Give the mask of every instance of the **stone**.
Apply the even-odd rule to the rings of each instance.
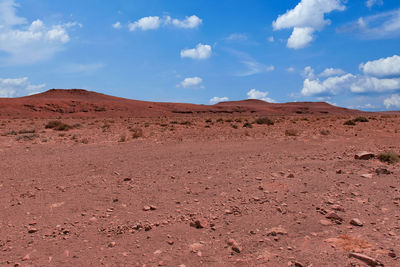
[[[364,174],[360,176],[363,178],[370,179],[374,176],[371,174]]]
[[[393,173],[388,170],[384,168],[378,168],[374,171],[379,175],[383,174],[388,175],[390,174]]]
[[[267,236],[272,236],[283,235],[287,235],[288,233],[284,228],[280,227],[276,227],[269,229],[267,232]]]
[[[200,219],[198,220],[197,220],[190,222],[190,226],[198,229],[206,228],[207,227],[207,223],[204,219]]]
[[[320,219],[320,224],[324,226],[331,226],[332,224],[332,222],[328,220],[323,220],[325,219],[321,220]]]
[[[327,219],[329,219],[337,224],[341,224],[343,221],[343,220],[340,216],[333,212],[332,212],[327,215],[326,216]]]
[[[151,209],[151,207],[146,205],[146,206],[143,207],[143,210],[146,211],[150,211]]]
[[[116,242],[112,241],[114,242],[110,242],[108,246],[108,247],[112,248],[116,246]]]
[[[240,245],[233,239],[229,239],[227,242],[228,245],[232,247],[231,248],[234,252],[239,253],[241,253],[242,249]]]
[[[359,219],[355,218],[353,218],[350,222],[350,224],[355,226],[362,227],[363,225],[363,224]]]
[[[368,265],[373,267],[378,266],[384,266],[383,264],[376,259],[373,258],[363,254],[359,253],[350,253],[349,256],[349,258],[354,258],[359,260],[367,264]]]
[[[375,156],[374,154],[370,152],[369,152],[364,151],[360,152],[355,155],[355,159],[360,160],[368,160],[374,158]]]

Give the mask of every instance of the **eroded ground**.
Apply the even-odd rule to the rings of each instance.
[[[117,118],[113,119],[60,119],[74,128],[64,132],[44,128],[50,120],[38,119],[0,119],[0,266],[143,266],[328,266],[367,266],[362,261],[348,257],[351,251],[367,255],[388,266],[400,266],[400,164],[387,164],[376,159],[354,160],[355,153],[368,151],[378,154],[384,151],[400,152],[400,117],[385,115],[371,115],[368,122],[359,122],[354,126],[347,126],[342,123],[354,117],[318,116],[269,117],[275,125],[253,123],[256,118],[227,116],[138,119]],[[253,128],[242,127],[248,121]]]

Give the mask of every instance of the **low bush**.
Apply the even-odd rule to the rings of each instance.
[[[355,120],[349,120],[343,123],[345,124],[343,125],[354,126],[357,124],[353,121]]]
[[[247,122],[243,124],[243,127],[246,128],[253,128],[253,125],[251,123]]]
[[[73,128],[73,127],[60,121],[56,120],[55,121],[51,121],[46,124],[45,127],[47,129],[52,129],[58,131],[67,131]]]
[[[369,122],[369,121],[366,117],[360,116],[358,117],[357,117],[352,121],[357,122]]]
[[[296,136],[298,135],[298,131],[294,129],[289,129],[285,131],[285,135],[288,136]]]
[[[263,125],[263,124],[270,125],[274,125],[274,122],[270,119],[266,117],[261,117],[263,118],[257,118],[255,121],[256,124]]]
[[[143,130],[140,128],[131,128],[130,130],[132,133],[132,138],[136,138],[134,139],[138,138],[143,137]]]
[[[380,153],[377,157],[380,161],[388,163],[395,163],[400,162],[400,158],[398,154],[392,151],[385,151],[387,152]]]

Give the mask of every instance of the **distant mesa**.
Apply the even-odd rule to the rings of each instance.
[[[349,114],[360,113],[361,111],[347,109],[333,106],[324,102],[303,102],[281,103],[271,103],[255,99],[221,102],[214,105],[201,105],[182,103],[174,103],[154,102],[134,100],[112,96],[82,89],[52,89],[45,92],[29,96],[14,98],[0,98],[0,117],[5,118],[54,117],[64,116],[77,117],[147,117],[207,114],[278,115],[311,114]]]

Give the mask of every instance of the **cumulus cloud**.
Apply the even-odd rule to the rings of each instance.
[[[342,33],[355,33],[362,38],[371,39],[383,39],[396,38],[400,36],[400,9],[384,12],[374,15],[362,17],[357,20],[337,29],[337,32]]]
[[[196,46],[196,48],[191,49],[187,49],[181,50],[181,54],[180,52],[181,58],[203,59],[206,59],[210,57],[212,53],[212,49],[210,45],[204,45],[200,43]]]
[[[172,24],[175,26],[179,28],[182,28],[191,29],[199,27],[202,23],[202,19],[201,19],[195,15],[189,16],[191,17],[186,16],[184,20],[174,19],[172,19]]]
[[[330,13],[333,11],[344,11],[346,7],[342,4],[346,1],[340,0],[301,0],[295,8],[287,11],[285,14],[279,16],[273,23],[274,30],[293,29],[292,34],[289,39],[287,45],[289,48],[298,49],[305,47],[314,40],[313,32],[317,31],[321,31],[325,26],[331,24],[330,20],[325,19],[325,15]]]
[[[23,77],[25,78],[0,78],[0,97],[11,97],[24,96],[24,95],[37,93],[42,91],[46,84],[32,85],[27,77]]]
[[[20,64],[33,63],[50,58],[53,54],[62,49],[64,45],[70,41],[70,37],[68,31],[69,28],[77,26],[82,26],[81,24],[74,22],[63,24],[59,24],[47,26],[42,20],[38,19],[29,24],[25,18],[18,17],[16,14],[16,9],[18,6],[14,0],[8,0],[0,2],[0,51],[6,52],[7,56],[6,61],[11,64]]]
[[[190,78],[186,78],[178,85],[180,86],[184,87],[183,88],[196,87],[200,86],[203,81],[202,78],[198,77],[188,77]]]
[[[295,27],[291,35],[288,40],[287,45],[288,48],[299,49],[300,49],[305,47],[314,40],[314,38],[313,34],[315,30],[314,29],[310,27],[306,27],[302,28]]]
[[[380,77],[395,76],[400,76],[400,56],[396,55],[393,55],[395,56],[380,59],[360,64],[359,68],[367,75]]]
[[[338,94],[341,90],[346,89],[353,80],[355,76],[351,74],[346,74],[346,75],[330,77],[322,81],[316,77],[316,79],[312,78],[307,78],[304,80],[303,87],[301,93],[302,95],[307,96],[335,95]]]
[[[129,23],[128,26],[130,31],[134,31],[138,29],[143,30],[141,31],[154,30],[159,28],[161,24],[161,20],[160,17],[156,16],[147,16],[149,17],[144,17],[132,23]]]
[[[392,95],[391,97],[384,100],[384,104],[387,109],[391,108],[392,107],[396,108],[400,108],[400,95],[396,94]]]
[[[269,92],[266,91],[266,92],[259,91],[255,89],[252,89],[247,93],[248,99],[255,99],[262,100],[264,101],[273,103],[276,102],[276,101],[268,97]]]
[[[113,28],[116,29],[121,29],[122,27],[121,23],[119,21],[113,24],[112,25]]]
[[[396,56],[371,61],[360,65],[360,69],[365,73],[363,75],[359,74],[354,75],[350,73],[346,73],[340,69],[328,68],[318,75],[315,75],[314,70],[310,66],[306,67],[303,73],[305,79],[303,83],[303,87],[301,93],[304,96],[315,96],[336,95],[344,91],[348,91],[359,94],[362,93],[385,93],[400,90],[400,69],[398,61],[400,57]],[[320,80],[320,77],[324,77],[325,79]]]
[[[319,74],[319,76],[324,77],[336,76],[345,74],[345,72],[341,69],[332,68],[328,68],[323,71],[323,72]]]
[[[214,97],[209,100],[210,104],[216,104],[216,103],[229,101],[229,98],[227,97],[218,97],[216,96]]]
[[[202,19],[195,15],[190,16],[186,16],[185,19],[181,20],[167,16],[162,17],[156,16],[150,16],[141,18],[134,22],[128,23],[128,27],[130,31],[140,30],[144,31],[151,30],[156,30],[163,26],[171,25],[177,28],[189,29],[193,29],[199,27],[202,23]],[[117,25],[120,26],[122,25]]]
[[[383,5],[383,0],[367,0],[366,3],[365,3],[368,8],[370,8],[375,5]]]

